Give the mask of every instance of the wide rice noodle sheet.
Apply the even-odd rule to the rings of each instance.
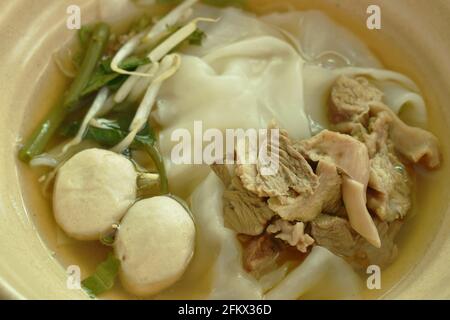
[[[312,252],[301,265],[292,271],[264,296],[265,283],[259,282],[245,272],[242,266],[241,250],[235,232],[224,227],[222,212],[223,204],[222,197],[224,189],[222,182],[211,172],[206,179],[199,185],[192,195],[190,201],[192,210],[196,224],[197,239],[194,257],[181,280],[166,291],[156,296],[156,299],[250,299],[294,299],[302,297],[316,297],[332,299],[350,299],[359,298],[361,282],[350,266],[338,257],[321,247],[314,247]]]
[[[361,281],[349,264],[326,249],[319,246],[314,246],[311,252],[303,263],[291,272],[276,286],[265,295],[265,298],[269,300],[283,300],[303,298],[304,299],[359,299],[362,287]]]
[[[172,131],[181,128],[189,129],[193,138],[193,121],[202,120],[204,129],[211,128],[265,128],[273,119],[294,138],[307,138],[318,128],[328,127],[326,109],[332,84],[341,75],[359,75],[368,77],[385,92],[385,102],[407,122],[415,125],[426,126],[427,119],[424,100],[413,81],[401,74],[381,69],[381,64],[370,52],[367,47],[347,30],[337,25],[323,13],[313,11],[272,14],[259,19],[238,9],[220,9],[197,5],[193,16],[221,18],[217,23],[199,25],[207,36],[201,46],[191,46],[183,53],[181,69],[161,88],[158,105],[152,116],[161,125],[160,142],[167,166],[172,191],[187,195],[194,191],[191,198],[192,211],[195,216],[198,236],[194,258],[182,280],[157,298],[187,298],[196,293],[196,298],[251,299],[263,298],[268,283],[259,283],[242,270],[241,249],[232,231],[223,227],[222,200],[223,186],[206,165],[173,165],[170,160],[171,151],[176,142],[171,141]],[[266,299],[320,298],[337,299],[358,298],[362,282],[344,261],[323,248],[315,247],[305,261],[266,293]]]
[[[323,127],[328,127],[327,115],[327,104],[331,87],[338,77],[342,75],[355,76],[364,76],[370,78],[385,93],[384,102],[397,113],[409,124],[425,128],[427,124],[427,116],[425,104],[418,88],[412,80],[401,74],[383,69],[382,65],[366,46],[363,42],[346,29],[334,23],[331,19],[321,12],[317,11],[299,11],[286,13],[276,13],[261,17],[264,21],[285,31],[290,35],[290,39],[296,40],[295,46],[300,47],[302,56],[306,59],[303,74],[305,111],[315,122]]]
[[[370,77],[385,93],[385,102],[406,121],[411,124],[425,127],[427,118],[424,102],[417,87],[412,80],[398,73],[382,69],[380,63],[364,44],[349,31],[335,23],[323,13],[316,11],[277,13],[258,18],[252,14],[233,8],[220,9],[196,4],[193,17],[221,18],[218,23],[200,23],[200,27],[207,35],[201,46],[190,46],[184,51],[180,70],[163,85],[158,100],[158,106],[152,116],[163,129],[160,134],[160,144],[168,168],[169,178],[173,191],[187,195],[209,172],[207,165],[174,165],[170,160],[171,152],[178,141],[170,141],[174,130],[185,128],[194,137],[194,121],[202,120],[203,131],[209,128],[216,128],[221,130],[237,128],[265,128],[272,120],[276,120],[280,127],[286,129],[292,138],[308,138],[315,128],[310,128],[311,123],[322,129],[328,126],[326,107],[332,84],[341,75],[360,75]],[[323,63],[323,55],[334,64]]]
[[[172,148],[178,143],[170,141],[173,131],[182,128],[188,129],[193,137],[193,129],[194,121],[201,120],[203,125],[203,131],[209,128],[216,128],[221,130],[237,128],[257,128],[265,129],[272,120],[277,120],[279,125],[289,131],[290,135],[295,138],[306,138],[310,136],[308,121],[303,108],[302,76],[303,60],[289,43],[277,37],[278,31],[255,18],[236,9],[211,9],[201,6],[195,15],[214,18],[221,17],[220,22],[200,25],[200,28],[206,32],[207,36],[202,45],[198,47],[191,46],[182,59],[181,67],[175,75],[164,84],[160,92],[158,106],[153,116],[163,129],[160,134],[160,143],[162,152],[166,159],[170,158]],[[208,175],[209,169],[207,165],[173,165],[167,160],[169,178],[175,191],[191,189]]]
[[[206,299],[261,299],[262,291],[258,283],[242,269],[240,246],[233,231],[224,227],[222,211],[223,207],[222,197],[224,189],[222,182],[211,172],[206,179],[199,185],[190,198],[191,210],[194,216],[196,227],[196,244],[194,256],[182,279],[167,291],[157,296],[156,299]]]

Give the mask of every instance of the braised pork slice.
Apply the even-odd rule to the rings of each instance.
[[[370,84],[366,78],[362,77],[353,78],[341,75],[335,83],[331,91],[330,118],[331,123],[352,122],[365,122],[368,117],[370,103],[376,101],[381,102],[384,94],[378,89]]]
[[[289,196],[293,192],[303,195],[311,195],[317,187],[318,183],[318,179],[310,166],[301,154],[292,147],[292,143],[284,130],[279,130],[279,141],[278,145],[269,145],[270,151],[274,155],[278,154],[278,169],[276,173],[268,175],[261,172],[263,167],[262,160],[264,159],[258,158],[256,164],[236,164],[236,172],[246,189],[261,197]]]
[[[333,214],[337,214],[342,206],[341,187],[341,178],[335,165],[331,163],[320,161],[316,169],[316,173],[319,178],[319,184],[313,195],[304,195],[300,194],[295,197],[290,197],[282,196],[270,198],[268,202],[269,207],[283,219],[291,221],[297,220],[305,222],[313,220],[322,212]]]
[[[309,246],[310,246],[314,243],[314,239],[309,235],[305,231],[305,226],[303,222],[296,222],[292,223],[282,219],[278,219],[267,227],[267,233],[275,234],[275,238],[282,240],[286,242],[291,246],[295,247],[301,252],[306,253]]]
[[[376,218],[375,222],[381,241],[381,248],[376,248],[360,236],[353,231],[348,221],[339,217],[326,215],[321,215],[311,223],[311,233],[317,244],[344,258],[357,269],[365,269],[370,265],[377,265],[384,268],[391,264],[397,255],[398,250],[394,240],[402,224],[399,220],[390,223],[382,222]]]
[[[225,226],[239,233],[250,235],[258,235],[262,233],[267,225],[267,223],[275,214],[268,206],[266,200],[245,189],[239,177],[236,176],[231,179],[231,183],[228,188],[224,192],[223,196],[224,204],[224,222]]]

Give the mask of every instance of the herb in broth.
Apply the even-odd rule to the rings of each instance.
[[[78,72],[72,84],[60,103],[52,111],[36,130],[21,150],[19,156],[24,161],[29,161],[38,156],[44,159],[47,145],[59,128],[59,136],[65,138],[73,138],[68,145],[73,146],[78,144],[83,140],[89,140],[97,143],[104,148],[117,147],[131,135],[136,118],[142,105],[135,102],[126,100],[118,103],[110,99],[114,103],[100,120],[97,116],[108,101],[124,84],[132,72],[152,63],[146,55],[161,44],[182,27],[179,23],[168,25],[165,33],[159,42],[139,53],[129,54],[123,58],[118,65],[122,72],[112,67],[113,58],[120,50],[116,45],[123,45],[149,27],[152,20],[145,16],[131,26],[129,33],[125,37],[110,36],[110,28],[107,24],[101,23],[85,26],[78,33],[80,51],[76,58]],[[139,131],[134,135],[131,143],[125,145],[126,149],[121,152],[131,158],[130,149],[141,149],[146,151],[154,162],[158,172],[155,176],[159,181],[160,193],[165,196],[169,193],[167,176],[163,159],[158,147],[155,133],[146,120]],[[95,273],[82,282],[83,288],[92,296],[100,294],[112,288],[120,266],[120,261],[111,253],[107,259],[98,266]],[[201,45],[206,35],[202,30],[196,28],[177,42],[174,49],[165,54],[176,57],[178,52],[184,45]],[[111,246],[115,243],[112,235],[108,235],[99,240],[105,245]],[[184,211],[190,212],[186,204],[177,198],[171,198],[182,204]],[[167,62],[163,55],[160,63],[162,67],[167,68]],[[60,163],[49,176],[53,175],[65,163]],[[67,152],[66,147],[61,147],[63,154]],[[92,99],[94,93],[97,93],[96,99]],[[91,153],[98,149],[90,149]],[[44,162],[39,163],[53,163],[52,161]],[[78,115],[73,115],[76,109]]]
[[[304,272],[301,276],[298,272],[285,278],[286,274],[295,268],[315,250],[314,257],[328,257],[320,260],[324,265],[338,256],[345,259],[356,268],[365,267],[367,263],[378,265],[383,268],[393,262],[384,259],[394,259],[395,244],[394,237],[397,222],[403,222],[404,215],[408,212],[408,203],[400,205],[396,198],[396,206],[386,206],[387,210],[394,210],[395,217],[383,220],[382,216],[387,212],[376,212],[386,205],[384,199],[391,201],[391,196],[400,197],[403,202],[409,202],[408,171],[400,160],[396,158],[396,154],[391,147],[409,145],[385,140],[379,145],[389,145],[388,149],[375,150],[376,159],[368,158],[366,164],[370,165],[377,164],[378,173],[382,173],[376,195],[362,188],[363,184],[350,178],[358,175],[348,174],[347,168],[340,168],[342,158],[347,159],[346,163],[355,163],[354,159],[347,158],[352,156],[352,148],[356,146],[364,146],[366,137],[379,138],[374,127],[385,119],[377,117],[382,113],[390,119],[380,131],[397,126],[397,133],[402,133],[402,126],[387,106],[377,105],[378,112],[369,112],[367,122],[357,123],[362,135],[354,135],[354,133],[323,130],[318,130],[311,139],[296,140],[287,136],[285,146],[281,146],[284,169],[293,179],[284,182],[282,175],[273,185],[275,189],[284,184],[296,191],[291,193],[286,191],[274,190],[279,194],[286,193],[286,200],[299,201],[297,206],[284,206],[279,197],[271,197],[266,194],[258,196],[253,188],[264,190],[267,186],[261,181],[251,181],[252,183],[233,185],[227,170],[212,168],[222,180],[225,190],[222,200],[226,209],[221,212],[225,221],[234,221],[226,227],[237,233],[242,245],[242,259],[238,259],[246,271],[263,283],[263,277],[270,274],[273,279],[273,272],[282,269],[283,273],[276,282],[289,280],[291,288],[300,288],[304,278]],[[120,70],[111,67],[112,59],[126,42],[151,28],[153,20],[146,15],[134,23],[126,35],[109,37],[110,47],[104,50],[84,87],[80,92],[77,104],[84,108],[77,109],[81,116],[67,115],[54,138],[71,138],[76,136],[82,131],[84,140],[94,141],[102,148],[115,150],[114,156],[126,161],[137,156],[130,150],[145,150],[157,168],[158,174],[143,171],[143,175],[147,174],[148,181],[141,180],[138,173],[137,189],[144,188],[155,182],[154,187],[159,183],[160,192],[164,197],[135,196],[131,196],[133,205],[146,200],[159,200],[155,198],[169,198],[180,205],[194,221],[193,216],[188,205],[181,199],[169,193],[167,174],[163,159],[158,145],[157,136],[148,120],[151,108],[155,104],[148,105],[148,112],[138,112],[141,107],[136,94],[132,95],[128,92],[124,100],[116,99],[116,95],[125,85],[130,80],[142,81],[149,69],[157,64],[161,65],[163,59],[159,58],[152,62],[146,56],[184,26],[179,22],[167,26],[154,41],[142,42],[116,65]],[[115,251],[116,256],[122,259],[123,263],[111,253],[105,261],[99,264],[95,273],[83,281],[83,287],[92,297],[103,293],[112,288],[119,269],[126,270],[125,255],[127,260],[137,258]],[[333,84],[331,92],[339,91],[340,81],[343,88],[359,88],[351,91],[357,95],[372,90],[370,80],[367,84],[359,78],[348,77],[342,77]],[[82,62],[84,55],[88,57],[92,40],[96,33],[96,25],[82,27],[78,35],[82,50],[79,58]],[[94,107],[88,105],[95,94],[100,97],[103,90],[113,103],[106,113],[97,113],[91,119],[87,115]],[[201,45],[207,35],[198,28],[165,55],[176,55],[182,47],[190,45]],[[312,145],[320,150],[316,159],[307,159],[305,154],[299,154],[295,159],[288,151],[303,143]],[[146,214],[156,211],[163,214],[145,231],[145,235],[157,233],[152,228],[165,218],[167,206],[144,206],[140,209]],[[120,229],[116,224],[114,231],[93,240],[100,241],[103,245],[118,248]],[[203,0],[206,4],[220,6],[245,6],[247,1]],[[425,135],[428,140],[426,145],[432,149],[425,158],[429,157],[429,169],[437,165],[433,161],[436,155],[434,140]],[[352,223],[352,217],[358,216],[362,212],[355,212],[362,208],[367,212],[365,221],[357,220],[359,224],[366,224],[363,228]],[[145,114],[145,123],[133,132],[132,125],[138,114]],[[129,137],[130,133],[134,133],[132,141],[127,143],[124,149],[118,150],[114,148]],[[303,188],[303,184],[310,184],[311,194],[301,193],[297,194],[297,189]],[[156,0],[158,4],[175,5],[183,1],[171,0]],[[132,231],[139,228],[126,228],[127,219],[118,220],[125,226],[122,230]],[[336,112],[339,106],[333,100],[333,96],[328,96],[335,109],[328,112]],[[143,215],[140,226],[149,221],[150,215]],[[372,234],[362,234],[361,230],[368,231],[379,234],[379,240]],[[303,167],[295,166],[301,157],[305,157]],[[340,149],[338,153],[341,159],[334,159],[333,149]],[[311,269],[305,272],[323,272],[327,268]],[[99,171],[106,167],[103,162],[93,168]],[[333,191],[333,199],[326,199],[327,193]],[[344,101],[363,100],[368,97],[364,96],[359,99],[343,99]],[[170,232],[169,244],[177,232]],[[357,197],[361,206],[352,205]],[[184,250],[172,250],[171,254],[175,255]],[[416,131],[415,139],[425,134]],[[132,288],[126,289],[135,294],[142,294],[139,290],[135,293]],[[266,293],[270,293],[278,284],[274,284]],[[290,298],[297,298],[300,294],[294,292]],[[129,206],[125,214],[132,217]],[[386,195],[381,201],[374,196]],[[365,157],[358,157],[358,162],[364,162]],[[177,206],[171,206],[168,211],[175,211]],[[203,198],[207,198],[210,190],[206,190]],[[266,218],[261,215],[262,211],[271,217]],[[312,214],[307,218],[301,217],[305,213]],[[119,172],[125,165],[113,169]],[[124,185],[124,179],[114,179]],[[165,244],[158,238],[154,243]],[[334,142],[324,146],[321,144],[328,141]],[[353,121],[359,117],[349,117],[349,121]],[[134,186],[135,175],[131,175],[131,179]],[[389,239],[383,229],[388,228]],[[329,185],[322,183],[324,176]],[[358,190],[350,192],[349,186]],[[342,95],[348,94],[348,90],[343,90]],[[420,139],[413,142],[420,146]],[[85,131],[83,123],[89,123]],[[341,268],[336,268],[337,272],[341,275]],[[390,139],[387,131],[383,136]],[[139,253],[145,250],[130,250]],[[133,267],[128,275],[133,276]],[[392,179],[397,179],[395,183],[391,185]],[[153,257],[155,252],[147,252]],[[156,259],[147,262],[151,265]],[[413,141],[414,139],[406,139],[402,141]],[[176,229],[186,231],[185,227]],[[208,108],[214,104],[208,102]],[[321,156],[327,156],[324,162]],[[259,168],[252,168],[256,173]],[[87,178],[95,175],[86,174]],[[191,235],[193,240],[196,230]],[[179,217],[183,219],[184,211]],[[136,0],[143,3],[147,0]],[[178,217],[171,219],[179,221]],[[344,191],[348,196],[343,197]],[[288,197],[295,195],[295,199]],[[367,195],[367,209],[365,204]],[[147,239],[146,243],[153,243]],[[184,245],[190,241],[183,241]],[[330,189],[325,191],[324,186]],[[362,262],[361,255],[365,257]],[[145,89],[150,90],[150,85]]]
[[[204,38],[205,40],[206,35],[201,29],[197,28],[197,29],[188,39],[189,44],[193,45],[200,46],[202,45]]]
[[[95,92],[105,86],[109,87],[113,90],[117,90],[120,86],[128,77],[128,76],[117,73],[112,70],[110,66],[113,58],[109,57],[102,61],[86,87],[81,94],[84,96],[86,96]],[[150,63],[150,61],[147,57],[141,58],[134,56],[126,58],[120,65],[120,69],[121,68],[128,71],[132,71],[136,70],[140,66],[145,65]]]
[[[109,41],[116,41],[114,37],[110,38],[108,25],[101,23],[94,26],[86,26],[81,29],[78,36],[81,50],[78,57],[83,59],[77,75],[64,97],[63,102],[55,107],[21,150],[19,156],[24,161],[28,161],[45,151],[47,144],[66,118],[70,118],[75,106],[81,101],[90,102],[84,98],[108,86],[110,92],[115,92],[129,76],[111,70],[112,52],[107,53],[107,46]],[[110,148],[120,143],[129,133],[129,127],[133,120],[134,103],[125,102],[116,104],[114,109],[125,110],[121,113],[109,113],[101,128],[89,125],[83,135],[83,139],[93,141],[105,148]],[[147,123],[136,135],[128,148],[133,149],[143,149],[149,154],[157,168],[161,194],[168,194],[168,182],[163,160],[158,148],[156,137],[151,127]],[[92,295],[98,295],[112,287],[121,262],[111,254],[106,261],[99,265],[95,273],[83,281],[83,287]],[[151,62],[148,58],[135,55],[131,55],[120,62],[120,68],[127,71],[132,71]],[[74,137],[81,128],[81,120],[65,122],[59,133],[63,137]],[[200,45],[205,34],[198,30],[184,42],[191,44]],[[143,18],[131,27],[130,35],[146,28],[150,23],[148,19]],[[123,153],[131,155],[126,148]],[[93,104],[87,113],[93,108]]]
[[[91,79],[94,72],[100,60],[108,42],[110,33],[110,27],[104,23],[99,23],[94,28],[81,66],[76,77],[60,103],[55,106],[27,140],[25,144],[20,150],[19,155],[20,159],[27,162],[44,151],[50,140],[68,114],[70,113],[81,98],[83,91]]]
[[[109,290],[113,287],[114,283],[119,271],[120,265],[120,260],[115,257],[111,252],[105,261],[101,263],[97,266],[96,271],[89,277],[82,281],[82,287],[93,297],[101,294]]]

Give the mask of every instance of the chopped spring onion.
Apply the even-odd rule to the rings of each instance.
[[[99,92],[96,97],[92,105],[88,111],[80,127],[76,136],[68,143],[63,147],[62,154],[66,153],[69,148],[73,146],[78,145],[82,140],[86,132],[89,125],[90,121],[96,117],[102,109],[107,99],[109,94],[109,90],[107,87],[103,87]]]
[[[111,252],[105,261],[99,264],[94,273],[89,277],[82,281],[82,285],[85,290],[90,294],[94,295],[98,295],[112,288],[114,284],[116,278],[119,271],[120,264],[120,260],[115,257]]]

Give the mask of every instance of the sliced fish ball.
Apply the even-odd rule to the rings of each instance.
[[[119,223],[122,218],[135,201],[137,189],[136,183],[137,175],[132,162],[120,155],[110,151],[99,149],[88,149],[77,154],[67,161],[58,171],[55,183],[53,198],[53,205],[55,217],[58,224],[69,236],[79,240],[98,240],[112,229],[113,225]]]
[[[146,296],[158,293],[175,283],[184,273],[193,255],[195,240],[195,228],[194,223],[190,215],[179,202],[169,197],[161,196],[139,201],[128,211],[121,223],[114,245],[116,255],[121,261],[121,268],[120,275],[122,283],[129,292],[139,296]]]

